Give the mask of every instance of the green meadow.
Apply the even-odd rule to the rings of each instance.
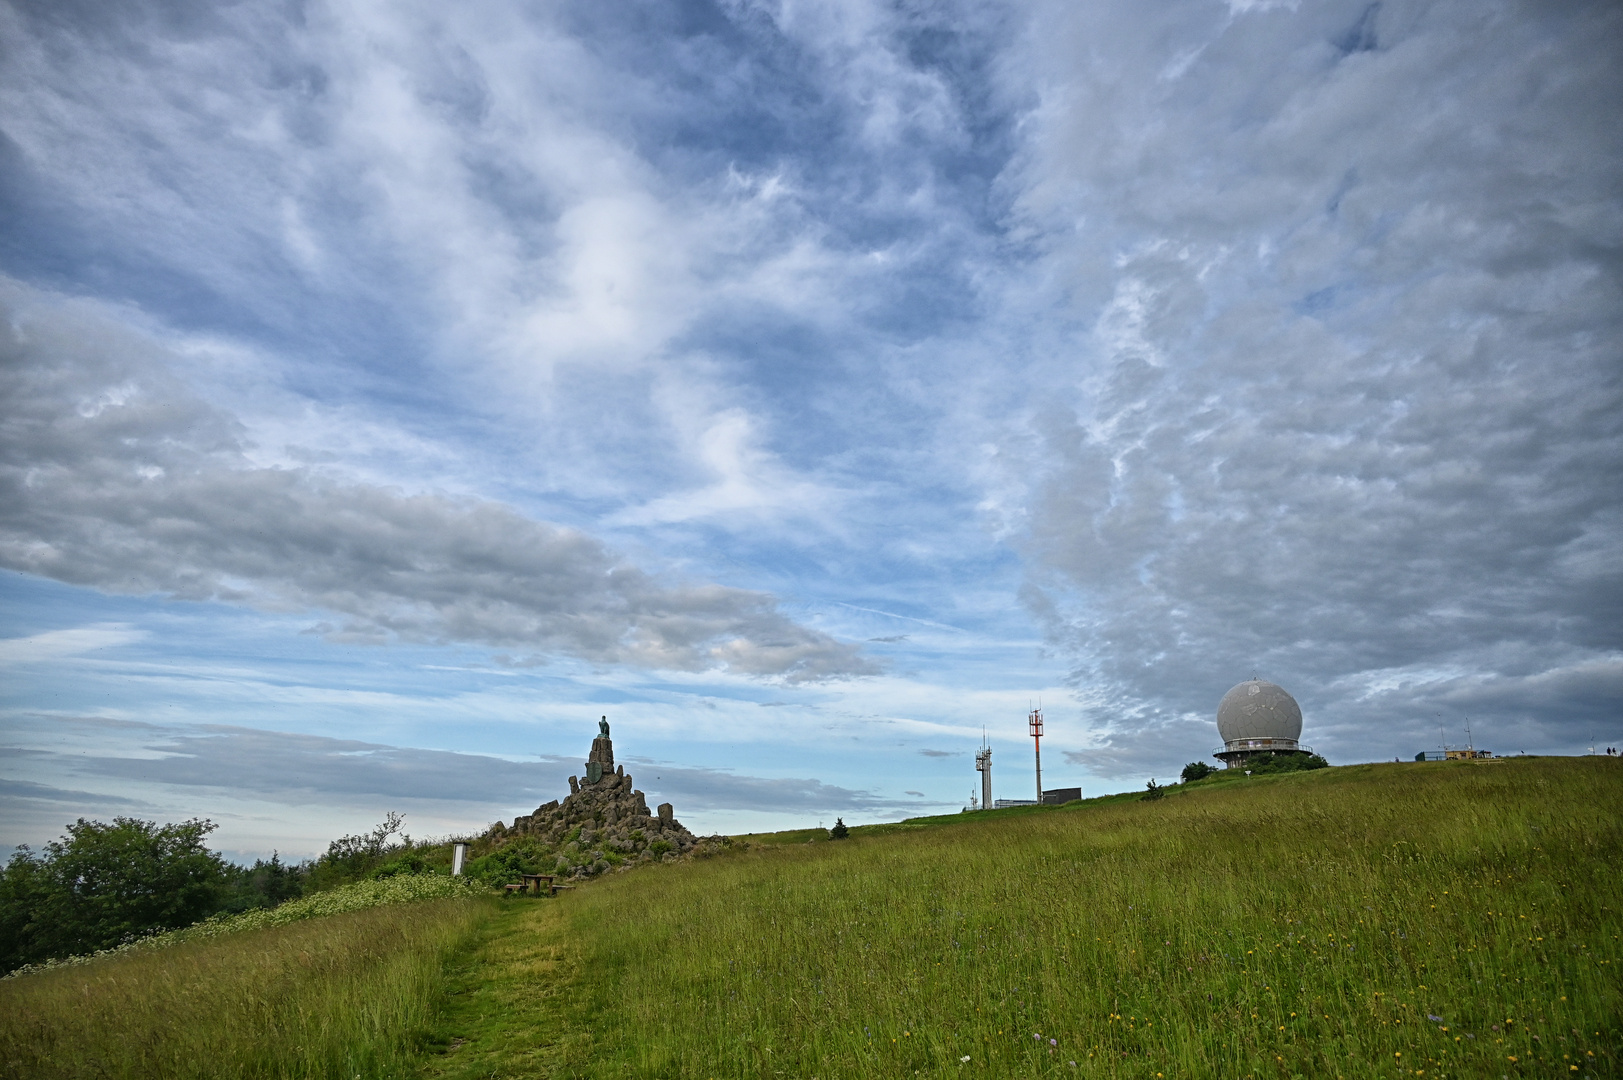
[[[436,900],[261,929],[0,981],[0,1049],[8,1076],[721,1077],[1486,1077],[1619,1076],[1623,1037],[1623,761],[1533,758],[1500,762],[1364,765],[1269,777],[1226,775],[1170,789],[1162,800],[1115,797],[1056,808],[985,812],[856,829],[842,842],[812,831],[755,838],[717,857],[614,874],[553,900]]]
[[[386,905],[153,948],[19,976],[0,982],[0,1075],[7,1077],[191,1078],[304,1077],[341,1079],[408,1075],[428,1027],[439,1019],[448,963],[493,911],[489,899],[450,899]]]

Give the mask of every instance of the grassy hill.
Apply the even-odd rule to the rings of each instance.
[[[1187,785],[1154,802],[1118,799],[861,828],[839,843],[791,833],[757,838],[748,851],[612,876],[555,901],[476,902],[427,954],[440,959],[437,1006],[413,1021],[401,1054],[233,1072],[212,1075],[760,1077],[1085,1075],[1132,1077],[1619,1076],[1623,1007],[1623,761],[1589,758],[1361,766]],[[0,1014],[30,1007],[34,1034],[65,1020],[50,1010],[82,1010],[101,993],[93,982],[54,992],[35,976],[0,983]],[[9,1060],[17,1028],[0,1020],[0,1055]],[[192,1026],[223,1023],[201,1005]],[[92,1075],[43,1067],[14,1075]]]

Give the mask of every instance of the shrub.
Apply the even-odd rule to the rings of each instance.
[[[318,891],[365,878],[388,859],[390,853],[402,845],[390,845],[390,838],[400,834],[402,844],[409,848],[411,840],[402,833],[403,816],[390,810],[382,822],[369,833],[344,836],[330,843],[328,849],[309,870],[308,887]]]
[[[204,848],[203,839],[216,825],[200,819],[166,825],[120,816],[111,825],[80,818],[61,839],[49,843],[41,855],[21,847],[6,866],[0,893],[0,964],[7,970],[29,962],[98,950],[154,932],[185,926],[209,914],[221,896],[229,871],[220,856]]]
[[[1251,759],[1243,767],[1253,775],[1269,775],[1314,770],[1328,767],[1328,763],[1321,755],[1291,754],[1272,754]]]
[[[370,876],[375,879],[404,875],[432,873],[433,869],[422,855],[414,851],[409,851],[390,860],[374,870]]]
[[[1164,797],[1164,787],[1158,785],[1155,779],[1152,778],[1148,781],[1146,794],[1142,798],[1146,801],[1156,800]]]
[[[829,830],[830,839],[838,840],[847,838],[849,835],[848,827],[843,823],[843,818],[837,818],[835,826]]]
[[[566,869],[566,861],[555,855],[541,841],[525,838],[510,843],[487,855],[468,861],[463,872],[470,878],[494,887],[515,881],[521,874],[558,873]]]
[[[662,838],[653,842],[648,848],[656,857],[661,856],[673,850],[674,846],[671,842]]]
[[[1202,779],[1218,771],[1205,762],[1198,761],[1187,764],[1182,771],[1180,779],[1186,783]]]

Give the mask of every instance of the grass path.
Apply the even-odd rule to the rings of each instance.
[[[480,929],[480,934],[461,960],[450,967],[440,1017],[428,1035],[418,1076],[425,1080],[491,1080],[575,1075],[573,1064],[584,1060],[591,1050],[592,1022],[575,991],[579,965],[568,946],[566,914],[561,903],[520,900],[503,901],[503,910]]]

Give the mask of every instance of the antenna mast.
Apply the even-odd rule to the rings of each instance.
[[[975,763],[977,772],[981,772],[981,809],[992,809],[991,780],[991,759],[992,751],[986,739],[985,730],[983,726],[983,745],[976,755]]]
[[[1043,794],[1041,783],[1040,741],[1043,731],[1043,722],[1042,709],[1038,707],[1031,710],[1028,716],[1028,730],[1034,741],[1036,785],[1037,793],[1037,804],[1042,805]]]

